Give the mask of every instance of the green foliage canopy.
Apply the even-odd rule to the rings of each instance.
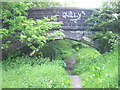
[[[36,48],[33,44],[34,43],[38,44],[38,47],[36,47],[39,48],[49,39],[54,39],[55,35],[57,37],[63,35],[63,33],[61,31],[50,34],[46,33],[47,31],[52,29],[55,28],[59,28],[62,23],[58,22],[55,22],[55,21],[57,18],[57,16],[54,16],[50,18],[46,17],[43,18],[45,19],[39,20],[34,20],[30,18],[29,20],[27,17],[27,10],[32,7],[37,7],[37,6],[41,7],[45,6],[44,7],[48,6],[47,7],[51,6],[60,5],[59,3],[49,2],[17,2],[3,2],[2,5],[2,21],[3,27],[4,28],[0,29],[0,38],[4,39],[3,40],[3,45],[2,49],[8,48],[8,45],[14,41],[16,40],[20,40],[22,42],[28,42],[28,47],[29,45],[31,49],[36,49]]]

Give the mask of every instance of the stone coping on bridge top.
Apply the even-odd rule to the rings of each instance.
[[[46,10],[53,9],[66,10],[87,10],[85,11],[90,10],[92,11],[98,8],[93,8],[95,9],[91,8],[86,8],[74,7],[32,7],[34,8],[30,8],[30,10]]]

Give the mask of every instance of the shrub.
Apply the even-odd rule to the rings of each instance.
[[[46,46],[45,44],[41,50],[41,52],[40,51],[37,53],[39,56],[39,52],[41,54],[42,51],[43,56],[45,57],[49,57],[51,59],[60,59],[64,60],[69,58],[75,51],[80,50],[78,49],[85,47],[83,48],[88,48],[89,46],[80,42],[75,41],[71,40],[57,40],[55,41],[51,41],[46,44]]]
[[[104,53],[114,49],[114,46],[115,48],[117,44],[119,39],[120,39],[120,37],[118,36],[119,35],[112,32],[108,32],[108,31],[104,33],[103,32],[99,32],[94,35],[94,39],[93,40],[97,43],[95,43],[98,48],[98,51],[102,53]]]
[[[22,43],[27,43],[25,44],[33,50],[36,50],[41,48],[48,40],[54,40],[56,36],[57,37],[63,36],[63,34],[61,30],[53,32],[54,33],[47,33],[47,31],[55,28],[59,29],[62,24],[62,23],[54,21],[57,20],[57,14],[56,16],[52,16],[48,18],[49,17],[44,17],[43,19],[35,20],[31,18],[28,18],[28,10],[33,7],[42,7],[49,6],[47,7],[57,6],[61,4],[54,2],[20,2],[2,2],[2,12],[0,16],[2,17],[1,21],[2,21],[3,26],[0,30],[0,39],[2,39],[2,45],[1,49],[4,51],[3,56],[6,57],[8,53],[12,53],[16,50],[20,49],[21,48],[18,44],[16,49],[16,47],[12,47],[15,46],[12,44],[16,43],[20,43],[17,41],[20,41]],[[14,49],[9,49],[11,48],[8,46],[10,46]],[[38,45],[36,48],[36,44]]]
[[[120,21],[119,18],[120,18],[119,15],[119,1],[117,0],[108,0],[103,3],[101,8],[97,9],[94,10],[93,13],[89,19],[88,17],[87,23],[90,25],[89,30],[99,30],[100,32],[95,33],[94,36],[93,41],[97,42],[96,45],[97,47],[98,45],[98,50],[102,53],[108,52],[109,51],[113,49],[114,47],[118,42],[120,38],[118,34],[120,26],[119,28]]]
[[[44,57],[49,57],[51,59],[68,59],[73,53],[74,52],[76,51],[72,48],[72,46],[70,42],[70,40],[58,40],[56,41],[51,41],[46,44],[46,46],[45,44],[41,50]]]

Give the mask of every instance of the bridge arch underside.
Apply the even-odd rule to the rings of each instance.
[[[82,42],[94,48],[98,48],[95,46],[95,43],[92,41],[93,35],[96,33],[96,31],[80,31],[79,29],[78,31],[70,30],[70,31],[69,30],[63,30],[64,36],[63,37],[55,37],[55,40],[69,39],[69,40],[74,40],[74,41]],[[50,31],[48,33],[53,33],[54,31]],[[56,31],[56,30],[55,30]]]
[[[63,40],[67,39],[76,41],[85,43],[86,44],[94,48],[96,48],[95,44],[94,43],[93,41],[92,43],[92,37],[95,32],[93,31],[72,31],[66,30],[64,31],[63,29],[64,37],[55,37],[55,40]],[[8,49],[6,49],[2,51],[3,55],[3,56],[8,54],[10,51],[11,53],[21,49],[22,48],[23,48],[29,43],[27,42],[22,43],[18,40],[16,40],[16,41],[10,44]],[[53,33],[57,30],[53,31],[55,30],[51,31],[48,31],[48,33]],[[50,41],[52,40],[47,40]]]
[[[89,46],[94,48],[97,49],[97,47],[93,41],[92,43],[92,35],[95,33],[92,31],[64,31],[63,34],[64,32],[64,37],[56,37],[55,40],[71,40],[84,43],[85,44],[89,45]],[[3,51],[2,52],[2,57],[3,59],[10,53],[8,52],[13,53],[19,50],[25,50],[24,54],[25,53],[29,51],[30,52],[33,50],[29,50],[31,49],[27,46],[28,42],[21,43],[21,42],[17,40],[18,41],[14,43],[9,46],[9,48]],[[48,42],[52,41],[54,40],[48,40]],[[50,33],[53,32],[55,31],[50,31]],[[37,47],[37,44],[33,44],[36,45]]]
[[[74,40],[79,41],[80,41],[84,38],[83,37],[93,38],[92,37],[95,32],[96,31],[84,31],[76,30],[78,31],[72,30],[63,30],[64,37],[58,37],[58,39],[65,39],[65,38]],[[48,33],[53,33],[59,30],[52,30],[47,32]],[[57,37],[54,38],[57,39]]]

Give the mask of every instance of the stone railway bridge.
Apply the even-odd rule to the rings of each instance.
[[[70,39],[83,42],[93,47],[95,47],[95,46],[94,42],[91,42],[92,34],[94,34],[94,33],[99,31],[95,30],[89,31],[84,31],[89,28],[89,25],[84,21],[88,19],[86,18],[89,18],[93,11],[89,9],[85,9],[69,7],[35,7],[28,10],[28,18],[32,18],[36,20],[37,19],[43,19],[45,17],[50,17],[55,15],[59,15],[58,16],[56,21],[58,22],[62,22],[63,24],[60,29],[62,29],[65,36],[66,37],[56,38],[57,39]],[[4,54],[8,52],[13,52],[27,45],[27,42],[23,43],[22,43],[18,41],[15,42],[11,44],[9,49],[3,51],[3,55]],[[51,33],[55,31],[57,30],[51,30],[47,33]]]

